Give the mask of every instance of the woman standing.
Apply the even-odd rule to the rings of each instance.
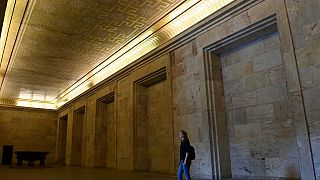
[[[180,141],[181,142],[180,147],[180,159],[178,171],[177,176],[178,174],[178,180],[182,180],[182,174],[184,173],[186,180],[191,180],[189,170],[190,170],[191,162],[190,158],[188,158],[189,154],[190,144],[186,131],[181,130],[179,133]]]

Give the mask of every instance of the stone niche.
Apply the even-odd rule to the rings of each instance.
[[[168,90],[170,86],[170,82],[166,79],[166,69],[163,68],[134,82],[134,109],[135,113],[134,124],[134,153],[134,167],[136,171],[158,172],[165,173],[172,173],[174,160],[173,151],[173,124],[170,111],[171,97]]]
[[[73,121],[72,140],[72,150],[71,161],[71,165],[80,165],[84,164],[84,155],[83,155],[85,151],[85,135],[84,131],[85,117],[85,106],[82,107],[77,109],[73,112]]]
[[[271,16],[229,37],[211,45],[207,52],[207,62],[208,76],[212,83],[207,84],[209,88],[213,89],[213,95],[214,99],[212,104],[217,105],[225,104],[225,107],[221,108],[214,106],[214,118],[216,122],[220,122],[225,120],[225,116],[219,116],[221,111],[225,111],[227,122],[227,128],[218,123],[215,124],[213,131],[217,132],[219,145],[225,145],[226,139],[218,136],[221,131],[221,127],[228,131],[229,141],[230,161],[232,177],[245,177],[249,178],[266,177],[275,177],[300,178],[299,154],[298,154],[294,128],[291,115],[292,110],[290,104],[287,85],[288,81],[286,74],[284,62],[282,58],[281,45],[275,17]],[[219,154],[220,157],[227,159],[227,154]],[[226,167],[221,166],[222,175]],[[222,88],[223,93],[216,93],[221,91]],[[218,163],[226,163],[222,161]]]
[[[57,158],[56,160],[57,164],[65,164],[66,158],[66,152],[67,134],[67,129],[68,119],[68,115],[66,114],[58,119],[58,138],[58,145],[57,154]]]
[[[113,92],[97,100],[97,111],[96,128],[95,160],[95,166],[98,167],[116,168],[116,125],[114,96],[114,92]]]
[[[249,175],[254,176],[293,177],[299,177],[299,170],[298,155],[296,149],[291,147],[296,147],[293,127],[290,115],[290,107],[287,92],[287,80],[281,53],[279,37],[278,33],[274,33],[244,45],[232,51],[221,54],[223,81],[224,81],[225,97],[228,101],[227,112],[230,140],[230,150],[232,169],[233,174],[239,176]]]

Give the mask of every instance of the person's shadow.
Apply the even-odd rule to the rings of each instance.
[[[296,180],[300,179],[300,174],[298,169],[297,171],[297,168],[293,166],[288,166],[286,170],[287,171],[286,173],[286,177],[288,177],[284,179],[288,180]]]

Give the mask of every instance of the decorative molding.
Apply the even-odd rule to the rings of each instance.
[[[220,87],[223,87],[223,83],[221,71],[221,60],[218,56],[224,53],[231,51],[235,48],[238,47],[267,36],[277,31],[277,20],[275,15],[272,15],[247,27],[224,38],[213,43],[207,47],[203,48],[204,60],[205,81],[206,89],[208,116],[210,144],[211,148],[212,174],[212,179],[219,179],[224,178],[231,177],[231,166],[229,174],[223,174],[227,171],[220,169],[226,166],[222,165],[224,163],[231,165],[230,157],[222,157],[220,153],[221,150],[226,150],[229,148],[229,143],[223,141],[228,141],[228,139],[221,139],[220,135],[219,135],[221,131],[228,131],[228,127],[220,127],[223,123],[227,124],[226,114],[224,119],[218,119],[217,112],[225,108],[225,104],[218,104],[216,99],[223,97],[223,92],[220,92]],[[219,82],[220,86],[216,84]],[[227,145],[228,147],[221,147]]]
[[[213,28],[217,26],[231,18],[256,5],[262,2],[264,0],[236,0],[231,3],[215,12],[196,24],[180,34],[164,43],[159,46],[148,53],[139,58],[134,62],[122,69],[113,74],[79,95],[75,98],[69,101],[62,106],[57,108],[58,111],[62,111],[70,107],[73,103],[89,96],[93,94],[98,91],[104,87],[116,82],[121,79],[127,76],[135,70],[140,68],[150,63],[155,60],[159,57],[176,49],[180,47],[194,39],[208,30]]]

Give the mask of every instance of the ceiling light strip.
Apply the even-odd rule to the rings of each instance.
[[[5,16],[4,16],[2,28],[0,38],[0,55],[1,57],[0,62],[0,66],[1,64],[3,59],[4,53],[4,51],[8,37],[10,26],[11,26],[14,9],[16,2],[15,0],[10,0],[7,2],[7,6],[5,12]]]
[[[57,105],[58,107],[69,101],[87,90],[94,85],[98,83],[120,70],[154,49],[174,37],[186,30],[206,17],[220,9],[233,1],[234,0],[202,0],[202,1],[173,19],[166,19],[170,22],[156,32],[153,33],[149,38],[145,39],[136,46],[125,53],[118,56],[114,56],[110,58],[107,62],[117,60],[108,65],[103,67],[99,67],[99,71],[91,77],[84,81],[74,89],[61,95],[57,100]],[[124,51],[118,52],[120,53]]]
[[[163,18],[161,19],[150,28],[134,39],[118,51],[113,54],[107,58],[104,62],[99,65],[71,86],[65,91],[59,95],[56,99],[60,99],[84,83],[90,78],[103,69],[108,66],[133,48],[134,48],[140,43],[144,40],[150,37],[157,31],[167,24],[175,18],[183,13],[196,4],[202,0],[186,0],[185,2],[180,5],[175,10],[171,12]]]

